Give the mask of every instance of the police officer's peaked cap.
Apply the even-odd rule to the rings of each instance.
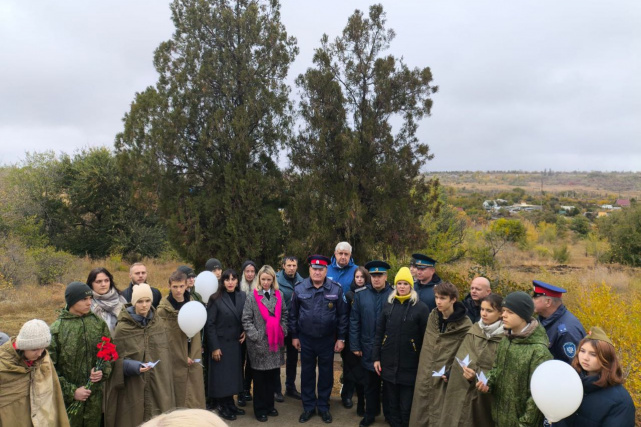
[[[414,253],[416,254],[412,254],[412,257],[415,261],[415,266],[418,268],[434,267],[437,262],[437,261],[430,257],[426,255],[418,253]]]
[[[383,261],[379,260],[374,260],[367,263],[363,266],[367,269],[370,274],[379,274],[386,273],[391,267],[389,264]]]
[[[308,262],[312,268],[327,268],[327,267],[331,262],[330,258],[327,257],[322,255],[312,255],[307,258]]]
[[[541,296],[545,296],[557,298],[561,298],[563,293],[568,292],[564,289],[541,281],[535,280],[533,282],[534,289],[533,294],[534,297]]]

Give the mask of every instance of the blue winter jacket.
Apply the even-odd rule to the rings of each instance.
[[[387,282],[385,288],[379,292],[374,289],[370,283],[361,288],[356,289],[350,315],[350,335],[349,339],[350,351],[362,351],[362,357],[361,362],[364,368],[374,372],[373,361],[373,356],[376,328],[384,307],[392,290],[391,286]]]
[[[594,382],[598,381],[598,376],[588,376],[581,373],[581,378],[583,383],[584,395],[582,402],[578,410],[571,416],[551,425],[554,427],[635,427],[635,407],[631,397],[627,390],[621,385],[604,388],[595,385]]]
[[[549,339],[550,344],[549,349],[555,359],[570,363],[574,357],[578,349],[577,347],[580,341],[584,338],[586,334],[585,330],[579,320],[562,304],[550,317],[546,318],[539,316],[539,320],[541,324],[545,329]]]
[[[350,286],[354,278],[355,271],[359,267],[354,262],[352,257],[347,265],[343,267],[338,267],[335,256],[332,256],[331,263],[328,267],[327,272],[327,278],[336,282],[340,284],[343,290],[343,295],[350,291]]]

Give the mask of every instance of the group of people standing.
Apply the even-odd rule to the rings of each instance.
[[[25,323],[17,336],[0,347],[0,425],[136,426],[174,408],[211,408],[229,421],[245,414],[244,406],[252,401],[254,417],[261,423],[279,415],[275,405],[286,397],[302,400],[301,424],[318,415],[324,423],[331,423],[330,396],[334,380],[334,353],[341,353],[343,363],[341,401],[346,408],[356,407],[361,426],[371,426],[381,413],[390,426],[541,426],[546,421],[530,395],[529,381],[535,368],[553,357],[571,364],[583,380],[585,399],[576,413],[553,426],[634,426],[635,412],[612,341],[598,326],[587,332],[562,303],[564,289],[535,280],[532,294],[516,291],[504,297],[492,292],[489,279],[478,277],[471,282],[469,294],[461,299],[457,287],[437,276],[435,260],[423,254],[413,254],[409,267],[401,267],[393,279],[388,280],[389,263],[376,259],[360,267],[353,262],[350,243],[340,242],[331,259],[318,254],[308,257],[309,278],[300,277],[296,257],[284,257],[281,271],[246,260],[238,273],[211,258],[205,267],[219,278],[218,290],[205,302],[194,289],[195,272],[185,265],[169,276],[167,297],[147,284],[147,269],[142,263],[130,266],[130,286],[119,292],[109,271],[101,267],[91,271],[86,283],[70,282],[65,291],[66,306],[51,327],[39,319]],[[207,321],[201,332],[189,338],[178,325],[178,313],[191,300],[206,305]],[[113,340],[119,358],[96,369],[101,341]],[[294,386],[300,353],[300,392]],[[279,371],[284,364],[286,368],[284,396]]]

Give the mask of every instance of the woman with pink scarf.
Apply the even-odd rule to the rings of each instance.
[[[274,386],[280,373],[280,368],[284,363],[284,338],[287,333],[286,321],[287,317],[287,307],[278,288],[275,271],[271,266],[265,265],[258,272],[258,286],[247,295],[242,317],[242,323],[245,330],[247,346],[253,372],[254,386],[254,393],[253,406],[256,419],[261,422],[267,421],[269,416],[278,416],[278,412],[274,406]]]

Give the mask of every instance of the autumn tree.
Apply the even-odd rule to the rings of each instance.
[[[133,202],[145,204],[145,193],[157,194],[160,212],[167,225],[172,244],[183,257],[200,266],[214,254],[226,265],[238,265],[248,257],[260,262],[271,260],[281,252],[282,220],[280,212],[283,183],[282,175],[275,162],[280,145],[289,135],[291,124],[289,89],[284,82],[290,65],[297,53],[296,40],[288,36],[280,20],[279,2],[275,0],[173,0],[171,10],[175,31],[171,39],[162,43],[155,51],[154,64],[160,76],[155,86],[137,94],[124,120],[124,131],[116,137],[116,145],[125,173],[130,174],[138,191]]]
[[[286,218],[290,226],[292,243],[302,253],[316,252],[331,253],[337,241],[346,240],[353,244],[355,258],[360,262],[374,256],[403,255],[410,248],[422,247],[425,239],[420,220],[431,200],[438,198],[437,183],[421,179],[420,170],[432,157],[427,144],[416,136],[419,120],[430,114],[432,106],[431,96],[438,88],[432,85],[431,68],[411,68],[401,59],[386,53],[395,36],[394,30],[386,28],[385,14],[381,5],[370,6],[368,17],[358,10],[350,17],[341,35],[332,41],[324,34],[313,58],[313,66],[297,78],[296,83],[301,93],[299,112],[302,124],[290,146],[291,178],[291,191],[295,194],[286,212]]]

